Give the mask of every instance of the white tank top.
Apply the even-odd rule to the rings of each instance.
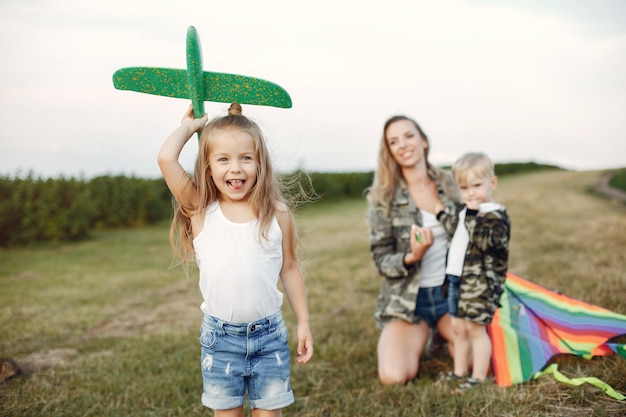
[[[226,218],[222,212],[218,202],[214,202],[207,208],[203,229],[193,240],[200,278],[199,285],[203,300],[200,308],[205,313],[223,320],[235,323],[247,323],[272,315],[281,309],[283,297],[277,286],[283,258],[282,247],[282,233],[276,218],[272,219],[266,239],[260,236],[258,220],[245,223],[235,223]]]
[[[424,255],[421,261],[420,278],[419,286],[425,288],[435,287],[442,285],[445,279],[445,269],[448,238],[447,233],[434,214],[421,210],[423,223],[423,227],[432,229],[434,241]]]

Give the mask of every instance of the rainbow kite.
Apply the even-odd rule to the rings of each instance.
[[[503,387],[527,381],[548,373],[553,374],[557,380],[575,385],[585,382],[598,386],[611,396],[621,400],[626,398],[606,384],[594,378],[582,378],[582,382],[575,380],[570,380],[556,370],[556,364],[546,367],[553,355],[566,353],[589,359],[594,356],[603,356],[616,353],[626,358],[626,352],[623,345],[608,343],[611,338],[626,334],[626,316],[555,292],[512,274],[508,273],[503,294],[500,301],[501,305],[488,328],[493,347],[492,363],[496,384]]]

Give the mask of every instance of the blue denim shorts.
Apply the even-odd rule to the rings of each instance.
[[[460,291],[459,290],[461,281],[460,277],[453,275],[447,275],[446,277],[448,281],[448,294],[447,298],[449,311],[451,316],[457,317],[459,296]]]
[[[215,410],[224,410],[243,406],[247,390],[250,407],[266,410],[275,410],[294,403],[294,396],[290,386],[290,353],[288,345],[288,332],[280,311],[274,315],[249,323],[230,323],[205,314],[202,321],[200,341],[201,349],[201,366],[203,382],[202,405]]]
[[[422,320],[426,321],[430,328],[435,328],[438,322],[448,311],[448,301],[442,297],[442,286],[436,286],[438,287],[419,288],[415,312],[415,316]]]

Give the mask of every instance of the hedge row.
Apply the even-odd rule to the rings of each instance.
[[[101,176],[89,180],[69,178],[47,179],[37,178],[31,174],[24,178],[0,177],[0,246],[13,246],[45,241],[53,242],[79,240],[84,238],[94,229],[105,228],[135,227],[153,223],[170,218],[172,213],[171,195],[162,179],[145,179],[122,176]],[[285,182],[297,186],[290,189],[290,193],[296,195],[303,190],[312,199],[303,201],[334,201],[346,198],[363,198],[365,189],[372,183],[374,172],[332,173],[307,173],[297,172],[286,175]],[[532,163],[496,164],[496,172],[499,176],[542,169],[559,169],[556,167]]]
[[[300,176],[302,187],[306,193],[312,194],[317,198],[313,201],[335,201],[347,198],[363,198],[365,189],[371,185],[374,176],[373,172],[332,173],[326,173],[312,172],[307,174],[310,181],[310,183],[306,180],[306,176]]]
[[[170,216],[172,207],[170,194],[163,180],[150,180],[117,176],[108,176],[98,177],[88,181],[71,178],[47,179],[36,178],[31,174],[24,178],[0,177],[0,246],[12,246],[44,241],[67,241],[83,239],[95,228],[133,227],[152,223]]]

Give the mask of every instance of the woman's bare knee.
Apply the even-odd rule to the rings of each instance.
[[[379,370],[379,378],[380,382],[384,385],[403,385],[407,383],[416,376],[412,378],[404,372],[392,372],[383,370]]]

